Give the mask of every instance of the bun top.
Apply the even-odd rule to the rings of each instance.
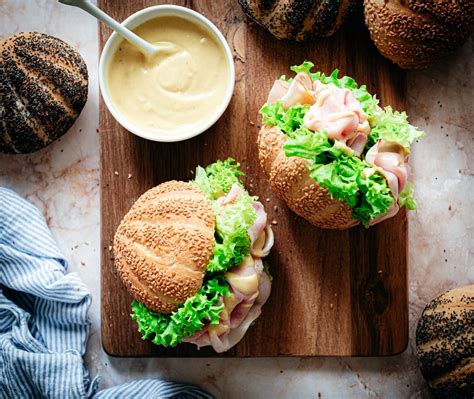
[[[170,181],[153,188],[143,194],[124,217],[116,231],[114,242],[115,265],[120,276],[131,294],[151,310],[162,313],[170,313],[188,298],[194,295],[201,287],[205,270],[211,258],[214,244],[215,221],[212,207],[201,190],[190,183]]]

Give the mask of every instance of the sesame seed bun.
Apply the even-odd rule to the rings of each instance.
[[[346,229],[359,223],[352,216],[352,209],[344,202],[331,197],[327,189],[319,186],[310,176],[306,160],[298,157],[287,157],[283,149],[284,144],[288,138],[277,127],[263,126],[258,137],[258,147],[260,164],[264,171],[271,187],[281,199],[285,201],[290,209],[317,227],[329,229]]]
[[[170,181],[153,188],[143,194],[124,217],[116,232],[114,242],[115,265],[121,278],[131,294],[151,310],[162,313],[169,313],[177,309],[179,304],[195,294],[201,287],[205,270],[211,258],[214,241],[215,224],[213,211],[209,202],[202,191],[190,183]]]

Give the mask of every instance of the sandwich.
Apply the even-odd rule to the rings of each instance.
[[[218,353],[227,351],[242,339],[250,325],[258,318],[271,290],[271,277],[262,259],[269,254],[274,240],[263,205],[246,191],[240,179],[243,174],[239,169],[239,164],[229,158],[225,161],[218,161],[205,168],[198,167],[193,182],[171,181],[158,185],[143,194],[124,217],[116,232],[114,240],[114,263],[120,277],[134,298],[131,317],[135,320],[142,338],[165,347],[173,347],[181,343],[192,343],[199,347],[210,346]]]
[[[426,134],[409,124],[406,113],[394,111],[390,106],[379,108],[377,97],[369,93],[364,85],[360,86],[350,77],[338,77],[338,69],[328,76],[320,72],[312,72],[313,63],[306,61],[302,65],[290,67],[297,74],[291,78],[283,76],[276,80],[269,93],[267,101],[260,111],[263,117],[263,124],[258,137],[259,160],[271,187],[287,204],[293,211],[316,226],[329,229],[345,229],[360,224],[368,227],[396,215],[403,205],[410,210],[416,209],[416,202],[413,196],[413,184],[408,182],[409,172],[408,162],[411,144]]]

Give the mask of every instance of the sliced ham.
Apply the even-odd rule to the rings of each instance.
[[[308,73],[300,72],[295,77],[291,83],[280,80],[276,80],[269,94],[267,101],[268,103],[272,103],[281,99],[284,110],[287,109],[296,104],[314,104],[315,99],[312,93],[312,80]]]
[[[262,231],[258,237],[252,244],[251,250],[251,254],[255,257],[259,257],[261,258],[266,257],[269,253],[274,243],[274,237],[273,232],[270,226],[266,226],[265,230]]]
[[[256,214],[256,218],[252,226],[248,229],[248,233],[251,240],[252,245],[264,230],[266,226],[267,222],[267,215],[265,211],[264,206],[258,201],[253,201],[252,204]]]
[[[272,229],[267,224],[267,215],[262,204],[257,201],[252,201],[256,216],[255,221],[248,231],[251,242],[251,254],[244,259],[240,264],[227,271],[224,276],[230,287],[230,296],[224,297],[219,301],[225,305],[219,316],[219,323],[214,325],[208,324],[192,336],[183,340],[183,342],[193,343],[199,347],[210,346],[218,353],[225,352],[240,341],[253,321],[261,314],[261,308],[270,295],[271,285],[268,275],[264,271],[264,266],[261,258],[268,254],[274,242]],[[224,205],[235,201],[242,194],[242,189],[238,185],[233,185],[229,193],[219,199]]]
[[[288,91],[290,87],[290,83],[286,81],[280,80],[276,80],[273,85],[269,93],[267,100],[268,103],[273,103],[281,99]]]
[[[226,195],[219,198],[218,199],[219,202],[223,204],[228,204],[233,202],[238,198],[240,197],[243,191],[243,189],[238,185],[237,184],[233,184],[230,190]]]
[[[391,191],[393,196],[397,199],[400,193],[403,189],[407,181],[409,171],[407,163],[408,161],[408,152],[404,147],[397,143],[393,142],[387,142],[379,139],[378,142],[367,152],[365,160],[383,174]]]
[[[268,276],[263,270],[263,266],[260,258],[254,259],[249,255],[241,264],[225,274],[231,290],[231,295],[224,298],[224,308],[220,315],[219,324],[207,326],[184,341],[195,344],[199,347],[211,345],[216,352],[220,353],[226,351],[238,343],[242,338],[251,324],[261,313],[261,308],[267,300],[271,291],[271,284]]]
[[[363,111],[359,103],[348,89],[342,89],[332,84],[324,84],[316,80],[313,85],[313,93],[316,100],[304,117],[304,124],[307,128],[316,132],[326,130],[329,138],[342,142],[354,150],[359,157],[365,146],[370,129],[366,115]]]
[[[271,291],[271,283],[268,276],[263,272],[260,286],[259,287],[259,294],[251,308],[249,310],[246,316],[238,326],[229,330],[224,334],[220,334],[210,332],[210,340],[212,345],[216,352],[220,353],[228,350],[237,344],[243,337],[252,323],[260,316],[262,307],[268,299]]]
[[[362,132],[357,132],[355,136],[347,141],[347,146],[351,148],[354,152],[356,156],[360,157],[365,147],[367,140],[367,134]]]

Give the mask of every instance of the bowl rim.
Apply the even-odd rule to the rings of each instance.
[[[124,20],[121,24],[129,28],[133,29],[149,20],[162,16],[171,15],[196,20],[209,29],[214,36],[223,48],[229,68],[228,82],[225,95],[222,104],[208,121],[192,130],[183,131],[170,135],[165,135],[145,129],[135,125],[126,118],[114,105],[111,99],[108,87],[107,76],[107,71],[111,58],[115,52],[116,47],[123,39],[118,33],[113,32],[107,40],[100,55],[99,64],[99,88],[106,107],[119,124],[131,133],[142,138],[158,142],[178,142],[192,138],[204,132],[214,125],[227,109],[233,95],[235,84],[235,67],[232,52],[224,36],[214,24],[203,15],[191,9],[185,7],[173,5],[157,5],[142,9],[132,14]]]

